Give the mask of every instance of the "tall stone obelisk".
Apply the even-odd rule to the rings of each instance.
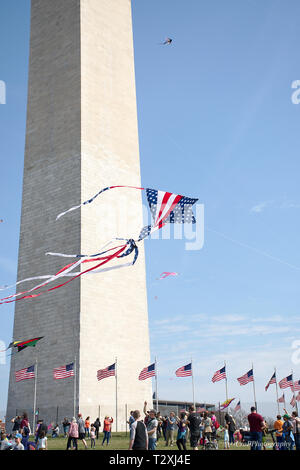
[[[58,213],[89,198],[103,187],[114,185],[140,186],[140,174],[132,28],[130,0],[32,0],[28,106],[18,273],[18,280],[33,276],[56,273],[64,264],[65,259],[45,256],[48,251],[66,253],[95,253],[106,241],[115,236],[135,237],[143,225],[141,191],[121,189],[106,192],[92,204],[54,221]],[[32,300],[23,300],[15,304],[14,340],[45,336],[35,348],[29,348],[12,357],[7,410],[7,419],[27,409],[32,414],[34,381],[28,380],[16,383],[14,372],[38,362],[36,406],[40,417],[48,422],[73,416],[75,399],[76,411],[95,419],[98,415],[118,417],[118,430],[125,430],[126,420],[125,409],[142,408],[144,400],[151,402],[151,381],[138,381],[139,371],[150,363],[148,321],[144,254],[142,246],[137,263],[132,267],[78,278],[66,286]],[[53,369],[76,361],[76,377],[53,380]],[[113,364],[117,358],[117,390],[115,378],[111,377],[98,382],[96,376],[97,370]],[[118,408],[116,411],[116,392],[118,397]],[[25,288],[35,285],[29,282]]]

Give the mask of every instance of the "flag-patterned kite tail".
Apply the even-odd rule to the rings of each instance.
[[[120,186],[112,186],[101,189],[100,191],[91,198],[86,201],[63,212],[59,214],[56,218],[56,220],[60,219],[63,216],[69,212],[73,211],[85,205],[92,203],[99,195],[108,190],[116,188],[129,188],[133,189],[144,190],[144,188],[135,187],[131,186],[122,186],[118,185]]]

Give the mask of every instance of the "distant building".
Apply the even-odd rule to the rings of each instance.
[[[174,411],[177,416],[179,414],[181,410],[185,410],[188,411],[189,407],[193,405],[193,403],[192,402],[182,401],[174,401],[158,400],[158,411],[160,411],[161,415],[167,415],[172,411]],[[202,403],[197,402],[195,404],[196,406],[196,410],[201,411],[207,410],[208,411],[215,411],[215,408],[216,409],[214,404]],[[155,406],[155,399],[154,401],[154,408]]]

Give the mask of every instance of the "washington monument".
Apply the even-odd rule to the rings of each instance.
[[[45,256],[45,252],[76,253],[96,253],[105,242],[114,237],[133,238],[143,226],[141,191],[120,190],[107,192],[93,204],[71,213],[56,222],[57,214],[93,196],[100,188],[113,185],[141,186],[140,171],[131,11],[131,0],[31,0],[31,29],[27,121],[20,237],[17,279],[56,273],[65,264],[62,258]],[[144,401],[152,402],[151,380],[138,381],[139,372],[150,363],[148,322],[144,252],[142,246],[137,263],[132,267],[81,277],[61,288],[37,298],[15,303],[13,340],[43,337],[34,348],[29,348],[12,356],[7,409],[7,420],[27,410],[32,423],[34,388],[36,384],[36,415],[48,424],[79,412],[93,419],[107,415],[114,417],[113,429],[124,430],[126,425],[126,410],[142,409]],[[61,380],[53,380],[53,369],[75,363],[75,375]],[[16,382],[15,372],[33,365],[37,363],[35,379]],[[113,376],[97,382],[97,371],[113,364],[117,361],[117,381]],[[36,285],[28,283],[26,289]]]

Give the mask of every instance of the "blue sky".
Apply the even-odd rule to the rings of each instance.
[[[142,185],[200,198],[205,207],[205,244],[200,251],[186,251],[184,240],[146,240],[148,299],[152,357],[157,356],[159,364],[159,397],[166,399],[191,399],[190,379],[174,379],[174,370],[193,358],[197,400],[209,402],[225,400],[223,383],[211,384],[211,376],[226,360],[229,379],[229,393],[245,402],[252,401],[252,385],[240,387],[235,379],[249,370],[254,362],[258,401],[271,401],[275,395],[274,389],[266,393],[263,388],[277,365],[279,379],[294,369],[295,379],[300,378],[300,364],[292,360],[293,342],[300,339],[299,296],[300,267],[299,238],[299,214],[300,210],[298,145],[300,107],[292,103],[292,82],[300,78],[299,62],[297,53],[300,7],[298,0],[285,2],[274,0],[204,0],[133,0],[133,17]],[[0,284],[13,283],[16,277],[25,133],[29,40],[29,0],[0,0],[0,77],[7,85],[7,105],[0,105],[0,155],[1,159],[0,216],[4,221],[0,226]],[[1,307],[1,340],[7,343],[11,340],[13,321],[13,304]],[[9,367],[0,363],[0,409],[5,408]],[[160,281],[156,280],[162,271],[176,271],[181,275]],[[174,39],[172,46],[159,46],[167,35]]]

